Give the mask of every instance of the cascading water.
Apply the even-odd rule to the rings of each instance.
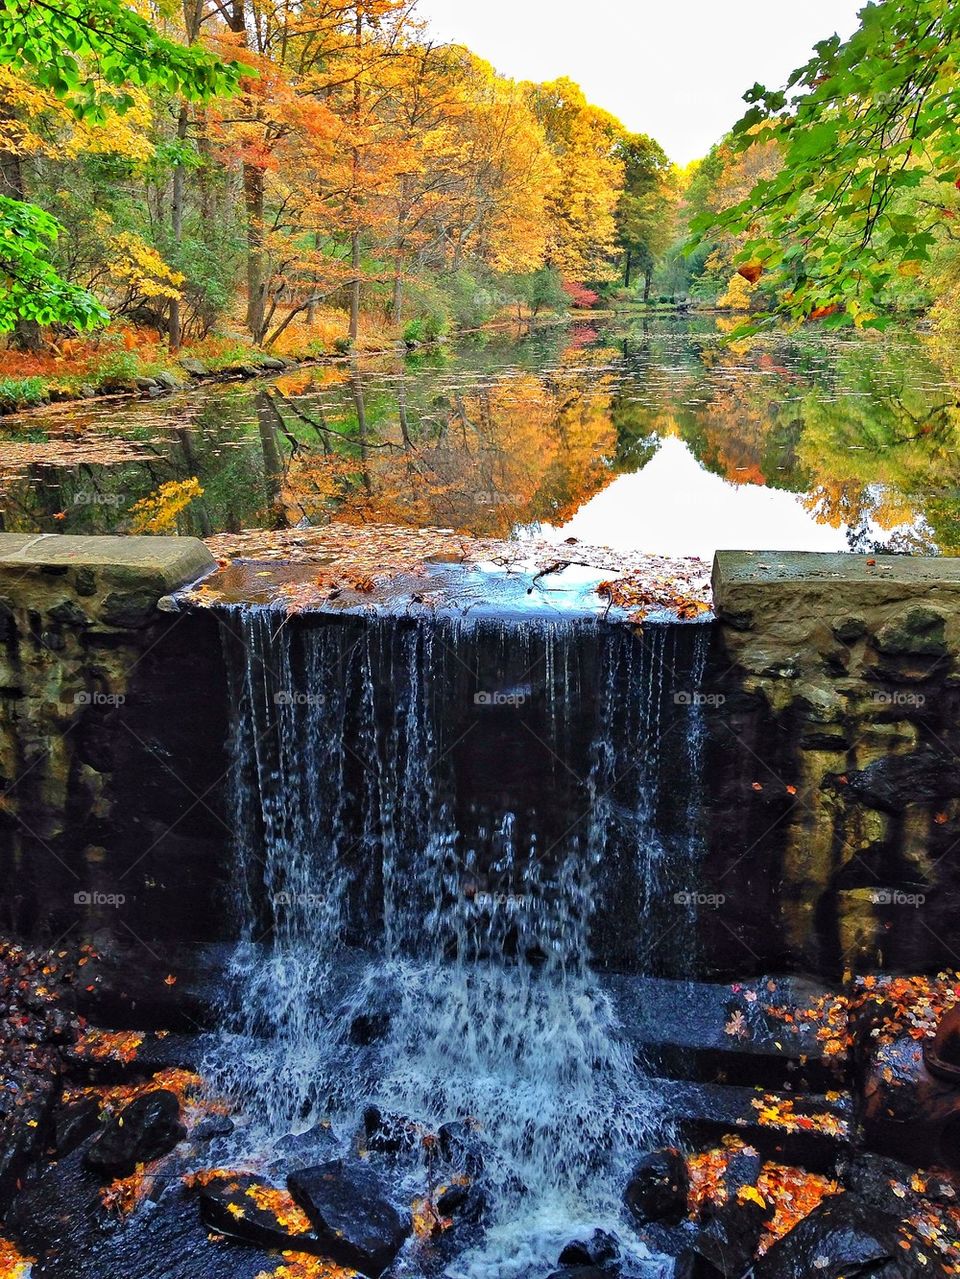
[[[230,1092],[250,1121],[241,1138],[247,1155],[324,1120],[346,1138],[371,1103],[434,1130],[452,1120],[469,1119],[482,1143],[491,1210],[484,1240],[448,1264],[449,1276],[540,1274],[577,1227],[617,1223],[622,1188],[632,1159],[669,1134],[651,1086],[622,1036],[600,969],[671,970],[670,955],[690,952],[690,915],[681,900],[694,872],[701,717],[693,702],[706,650],[701,627],[653,626],[644,634],[594,622],[358,620],[239,607],[221,613],[233,704],[233,789],[237,828],[237,906],[245,936],[232,963],[233,1006],[210,1063],[216,1085]]]

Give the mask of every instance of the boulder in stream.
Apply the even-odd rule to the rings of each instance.
[[[117,1115],[108,1122],[86,1152],[85,1161],[88,1167],[111,1179],[128,1175],[134,1171],[138,1163],[148,1162],[169,1152],[186,1136],[186,1129],[180,1121],[179,1102],[176,1094],[167,1090],[157,1090],[145,1094],[131,1102]]]
[[[915,1271],[899,1246],[896,1222],[849,1193],[828,1198],[769,1249],[753,1268],[754,1279],[850,1279],[862,1275],[877,1279],[911,1279]]]
[[[548,1279],[617,1279],[617,1273],[604,1266],[587,1265],[568,1268],[553,1272]]]
[[[615,1260],[619,1257],[620,1251],[617,1239],[610,1233],[598,1228],[586,1239],[577,1239],[570,1242],[562,1249],[558,1259],[558,1264],[565,1267],[599,1266]]]
[[[369,1167],[335,1161],[293,1172],[288,1179],[288,1186],[293,1197],[310,1218],[318,1238],[326,1247],[326,1255],[340,1264],[354,1268],[370,1279],[377,1279],[390,1266],[412,1229],[409,1215],[400,1212],[389,1200],[378,1177]]]
[[[765,1224],[773,1215],[773,1206],[760,1204],[750,1200],[742,1201],[734,1198],[719,1207],[707,1223],[698,1233],[692,1244],[692,1253],[710,1263],[705,1273],[721,1275],[726,1279],[739,1279],[748,1269],[757,1252]]]
[[[677,1223],[686,1215],[689,1186],[689,1176],[686,1161],[678,1150],[671,1146],[646,1154],[635,1166],[624,1193],[624,1201],[638,1224],[654,1221]]]
[[[394,1113],[381,1111],[379,1107],[371,1105],[365,1109],[363,1118],[366,1148],[370,1151],[398,1154],[411,1150],[419,1145],[424,1135],[423,1129],[405,1117]]]
[[[201,1216],[208,1228],[231,1237],[262,1247],[325,1254],[327,1248],[312,1232],[306,1215],[295,1205],[287,1192],[279,1190],[251,1174],[225,1173],[210,1178],[200,1185],[199,1194]]]

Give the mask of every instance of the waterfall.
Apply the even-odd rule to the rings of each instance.
[[[615,1223],[626,1172],[637,1152],[670,1134],[652,1088],[624,1041],[601,969],[670,970],[670,954],[690,956],[693,916],[675,900],[695,872],[702,717],[689,694],[701,680],[706,644],[702,627],[658,626],[641,633],[593,622],[292,618],[271,609],[233,607],[220,612],[233,710],[232,789],[237,855],[234,904],[243,938],[232,961],[232,1004],[210,1070],[251,1119],[247,1145],[305,1129],[322,1117],[347,1135],[368,1103],[435,1128],[469,1116],[486,1146],[485,1175],[496,1211],[483,1252],[454,1262],[449,1275],[525,1274],[517,1228],[547,1254],[580,1221]],[[354,1032],[362,1020],[379,1028],[372,1042]]]

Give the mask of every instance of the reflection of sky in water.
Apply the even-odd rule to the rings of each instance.
[[[818,523],[814,514],[803,506],[803,495],[751,485],[737,485],[702,468],[685,442],[672,436],[662,440],[653,458],[640,471],[620,476],[584,504],[574,516],[560,528],[542,525],[541,535],[560,541],[568,537],[621,550],[710,558],[717,549],[767,550],[840,551],[849,550],[848,527]],[[925,540],[925,521],[919,516],[910,527],[916,538]],[[867,532],[877,537],[883,532],[870,521]]]
[[[138,502],[157,509],[164,485],[194,481],[203,491],[163,528],[193,535],[323,522],[341,512],[360,520],[447,527],[495,538],[532,531],[641,551],[709,557],[716,548],[960,552],[960,393],[956,369],[941,366],[916,336],[899,333],[872,340],[805,333],[736,352],[721,343],[711,320],[698,318],[601,329],[581,325],[551,327],[526,335],[502,333],[410,359],[391,357],[298,372],[273,383],[210,385],[167,400],[81,406],[8,422],[0,459],[0,521],[6,532],[131,532]]]

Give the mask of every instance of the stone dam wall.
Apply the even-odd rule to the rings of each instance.
[[[742,957],[774,966],[791,962],[831,976],[879,966],[911,970],[960,965],[960,935],[955,927],[960,896],[960,721],[960,563],[958,559],[759,552],[720,552],[714,564],[715,635],[704,689],[710,726],[707,798],[709,838],[702,889],[725,902],[701,913],[706,948],[726,968],[740,947]]]
[[[207,939],[218,916],[210,914],[218,876],[226,873],[229,834],[222,809],[223,745],[226,729],[217,627],[210,617],[162,613],[157,603],[170,592],[211,570],[215,563],[201,542],[189,538],[29,536],[0,535],[0,930],[48,940],[107,932],[163,940]]]
[[[878,966],[916,970],[960,965],[960,940],[953,925],[960,897],[960,727],[960,560],[721,551],[714,568],[715,619],[702,684],[674,694],[700,710],[704,736],[703,861],[695,884],[701,970],[725,976],[795,968],[826,976]],[[209,610],[164,611],[165,596],[215,568],[206,547],[191,538],[0,536],[0,930],[49,941],[67,935],[128,937],[164,961],[176,948],[230,938],[231,815],[227,791],[227,697],[219,618]]]

